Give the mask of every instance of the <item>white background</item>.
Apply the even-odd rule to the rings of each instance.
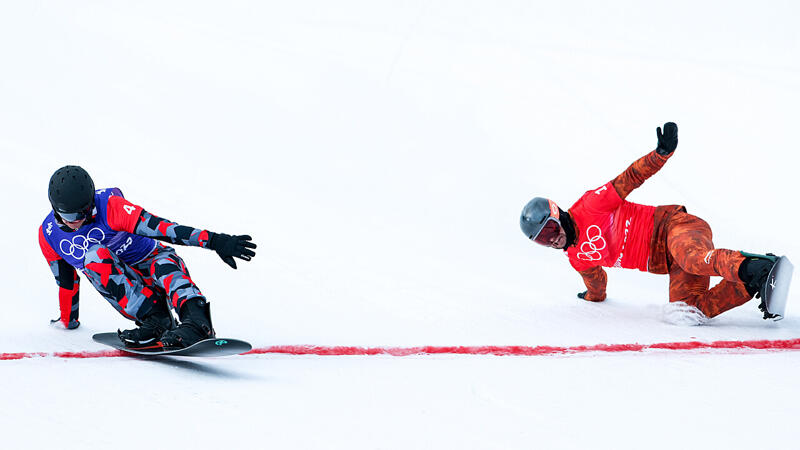
[[[91,334],[131,326],[83,281],[80,329],[65,332],[47,324],[58,315],[57,288],[37,246],[37,229],[48,210],[46,180],[62,164],[80,164],[92,174],[98,187],[119,186],[129,199],[153,213],[187,225],[255,237],[259,256],[234,271],[205,249],[179,248],[196,282],[209,298],[218,335],[247,339],[256,347],[286,344],[385,346],[446,345],[576,345],[800,338],[796,293],[791,293],[785,321],[763,322],[754,300],[699,327],[678,326],[664,321],[668,277],[610,269],[607,302],[594,305],[574,298],[584,285],[560,252],[535,246],[518,231],[519,210],[532,196],[549,196],[565,209],[585,191],[602,185],[656,146],[655,128],[670,120],[679,124],[680,144],[672,160],[628,199],[649,205],[681,203],[711,224],[717,247],[799,256],[796,200],[797,106],[800,102],[800,9],[792,2],[670,2],[645,6],[639,2],[319,1],[268,2],[5,2],[0,5],[0,188],[4,197],[0,352],[96,351]],[[550,357],[424,356],[407,357],[300,357],[269,355],[213,359],[28,359],[0,362],[0,428],[3,448],[323,448],[327,449],[696,448],[795,448],[800,356],[795,353],[651,352]]]

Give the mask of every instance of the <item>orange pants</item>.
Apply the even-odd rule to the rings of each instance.
[[[715,249],[712,240],[712,231],[705,221],[695,216],[681,212],[671,217],[667,225],[667,246],[670,282],[669,287],[669,302],[681,301],[696,307],[709,318],[745,303],[751,299],[738,275],[739,266],[745,258],[737,251],[722,249]],[[711,276],[720,276],[724,279],[713,288],[709,289]]]

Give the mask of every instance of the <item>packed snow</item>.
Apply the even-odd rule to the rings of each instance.
[[[673,120],[679,125],[679,147],[665,167],[628,198],[642,204],[681,204],[711,224],[717,247],[784,254],[799,262],[796,156],[800,97],[800,8],[794,2],[698,2],[364,1],[296,1],[5,2],[0,7],[0,146],[4,200],[2,278],[5,293],[0,321],[0,353],[42,352],[51,356],[0,361],[2,448],[13,449],[271,448],[290,449],[553,449],[796,448],[794,421],[800,414],[800,351],[657,351],[539,356],[423,355],[411,356],[302,356],[267,354],[216,358],[59,358],[52,353],[104,351],[90,336],[132,326],[83,280],[79,329],[68,331],[49,326],[58,315],[57,287],[37,244],[37,230],[48,210],[47,180],[58,167],[76,163],[90,171],[98,187],[120,187],[129,200],[164,218],[214,231],[254,236],[258,257],[232,271],[212,251],[178,247],[194,279],[210,301],[217,335],[248,340],[257,348],[281,345],[392,347],[431,346],[566,346],[800,339],[800,292],[795,280],[784,321],[763,321],[755,300],[707,322],[679,305],[667,306],[667,276],[609,269],[608,300],[597,305],[575,298],[585,287],[562,253],[533,244],[518,230],[519,211],[533,196],[547,196],[566,208],[584,192],[607,182],[656,146],[656,127]]]

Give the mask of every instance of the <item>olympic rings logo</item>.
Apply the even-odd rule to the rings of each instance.
[[[105,234],[102,229],[94,227],[85,235],[76,235],[71,240],[63,239],[59,242],[59,247],[62,253],[73,257],[81,261],[85,256],[88,249],[91,244],[100,244],[105,238]]]
[[[602,259],[600,251],[606,248],[606,241],[602,236],[600,227],[596,225],[592,225],[587,229],[586,234],[588,241],[583,242],[580,247],[581,252],[577,254],[578,259],[586,261],[598,261]]]

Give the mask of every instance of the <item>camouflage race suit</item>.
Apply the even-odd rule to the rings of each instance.
[[[666,241],[668,252],[670,284],[669,286],[670,302],[681,301],[698,308],[708,317],[713,317],[734,307],[742,305],[751,299],[743,283],[738,276],[738,268],[745,258],[737,251],[722,249],[714,249],[711,229],[704,220],[683,212],[679,212],[670,218],[666,225],[667,231]],[[710,276],[721,276],[724,280],[709,291]]]
[[[200,291],[191,279],[183,260],[177,255],[174,249],[159,243],[148,257],[134,265],[127,265],[106,247],[99,245],[90,249],[87,255],[84,274],[92,284],[109,302],[120,313],[132,319],[145,317],[157,301],[167,299],[174,310],[178,311],[180,305],[188,298],[203,297]],[[129,308],[130,305],[139,305],[135,308]]]
[[[42,252],[49,264],[59,288],[60,321],[67,327],[78,326],[79,277],[77,271],[82,271],[86,277],[117,311],[131,320],[144,319],[158,301],[168,303],[176,312],[188,298],[204,297],[192,280],[184,263],[173,248],[156,241],[207,248],[212,234],[207,231],[177,224],[151,214],[126,200],[118,188],[97,190],[95,197],[95,208],[92,219],[75,231],[66,230],[60,227],[52,211],[45,219],[39,230],[39,241]]]

